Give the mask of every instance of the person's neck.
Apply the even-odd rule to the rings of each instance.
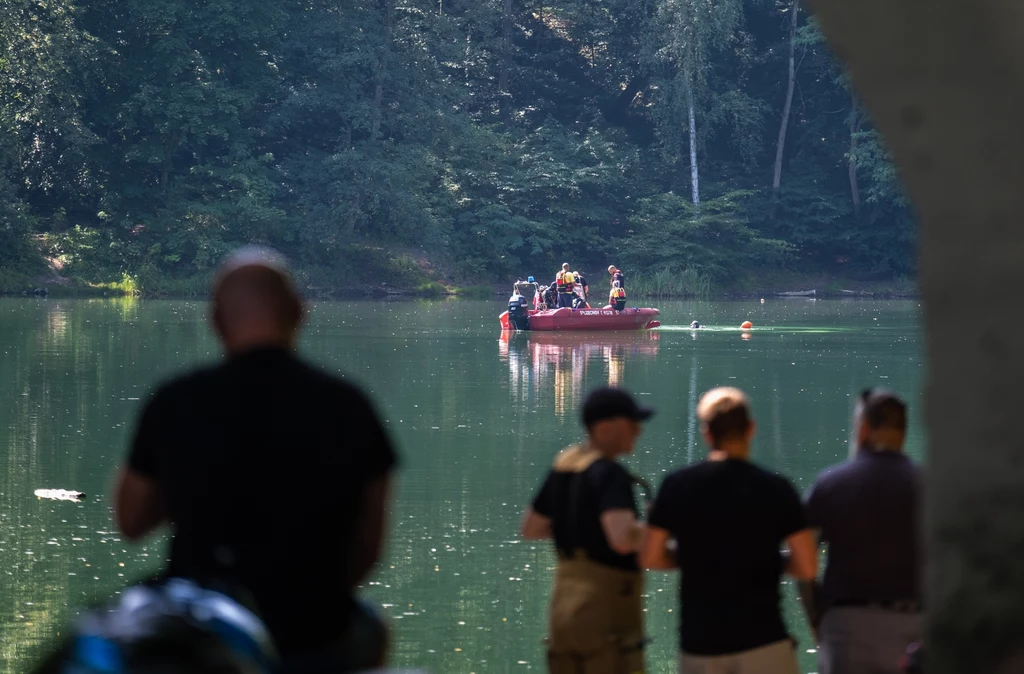
[[[861,448],[866,451],[876,453],[902,453],[905,437],[903,434],[896,432],[887,432],[884,430],[877,430],[866,437],[862,443]]]
[[[291,341],[278,334],[253,334],[242,337],[234,338],[225,344],[227,353],[230,357],[235,357],[259,350],[272,349],[289,350],[292,346]]]
[[[708,460],[713,461],[724,461],[729,459],[748,460],[750,452],[750,447],[748,443],[740,441],[734,442],[725,442],[711,448],[708,456]]]
[[[900,454],[904,451],[901,445],[893,445],[882,443],[865,443],[861,445],[861,451],[867,453],[877,453]]]
[[[588,438],[587,442],[587,446],[591,449],[598,452],[605,458],[614,460],[619,456],[625,454],[626,452],[619,451],[599,444]]]

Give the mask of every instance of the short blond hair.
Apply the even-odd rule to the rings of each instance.
[[[749,397],[740,389],[733,387],[719,387],[708,391],[701,398],[696,411],[703,430],[709,433],[715,443],[746,434],[752,422]]]

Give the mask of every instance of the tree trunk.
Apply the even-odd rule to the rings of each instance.
[[[859,108],[855,93],[851,89],[851,109],[849,121],[850,137],[850,148],[848,162],[848,169],[851,194],[855,217],[859,217],[861,204],[857,175],[856,151],[858,142],[857,139],[861,124],[861,117],[859,113]]]
[[[503,43],[502,66],[499,78],[499,91],[503,93],[508,93],[510,64],[512,53],[512,0],[503,0],[503,22],[502,35]]]
[[[699,192],[699,183],[697,157],[697,143],[695,113],[693,92],[691,86],[688,91],[689,142],[690,165],[691,171],[692,200],[694,205],[699,208],[700,203]]]
[[[370,141],[378,140],[382,122],[382,109],[384,82],[387,75],[388,59],[391,49],[393,21],[393,0],[382,0],[385,22],[385,38],[378,64],[374,94]]]
[[[793,0],[790,8],[791,18],[789,36],[788,77],[787,90],[777,142],[772,188],[773,207],[771,215],[774,219],[774,205],[776,201],[781,183],[781,177],[785,143],[795,87],[795,40],[798,23],[799,0]]]

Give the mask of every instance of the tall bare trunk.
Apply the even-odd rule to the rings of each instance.
[[[381,134],[383,115],[383,105],[384,87],[388,72],[389,58],[392,46],[394,0],[381,0],[382,11],[384,15],[385,35],[375,75],[375,81],[370,134],[368,143],[371,147],[376,144]],[[364,195],[362,187],[357,187],[357,191],[350,208],[345,228],[345,233],[348,237],[353,233],[361,211],[361,207]]]
[[[795,87],[795,40],[798,23],[799,0],[793,0],[790,9],[791,19],[789,37],[788,72],[787,90],[777,142],[772,188],[773,201],[777,198],[777,194],[781,184],[781,177],[785,143]]]
[[[503,0],[503,21],[502,34],[503,44],[502,65],[499,77],[499,91],[503,93],[508,93],[510,64],[512,53],[512,0]]]
[[[690,164],[691,172],[692,203],[699,209],[700,202],[699,191],[699,182],[697,158],[697,132],[696,128],[694,98],[691,85],[688,90],[689,143]]]
[[[391,48],[393,21],[393,8],[394,0],[382,0],[385,23],[385,39],[378,62],[375,83],[371,129],[371,142],[378,139],[382,122],[382,110],[384,83],[387,76],[388,62]]]
[[[851,89],[851,110],[849,119],[850,141],[850,148],[848,162],[848,169],[851,194],[855,217],[859,217],[861,204],[857,175],[857,170],[856,153],[858,142],[857,135],[860,129],[862,121],[856,96]]]

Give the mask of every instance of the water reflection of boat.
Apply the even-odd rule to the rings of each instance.
[[[658,354],[660,334],[655,331],[639,332],[609,332],[584,335],[555,332],[504,332],[499,341],[499,356],[508,362],[513,396],[524,402],[534,398],[543,387],[551,386],[555,393],[554,412],[560,416],[572,408],[582,395],[583,381],[591,368],[605,366],[607,370],[607,384],[613,386],[621,384],[627,360],[639,357],[653,358]]]

